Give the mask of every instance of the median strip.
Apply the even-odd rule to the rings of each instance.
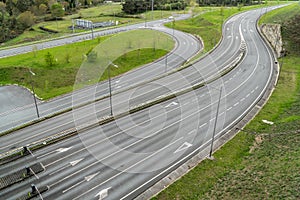
[[[208,77],[209,81],[203,81],[196,84],[183,89],[160,96],[154,99],[132,107],[127,111],[119,113],[114,116],[108,116],[104,117],[98,121],[87,124],[83,124],[82,126],[76,128],[76,127],[69,129],[48,137],[39,140],[27,145],[27,149],[34,150],[39,149],[50,144],[60,141],[63,139],[76,135],[80,131],[84,131],[92,128],[97,126],[105,124],[134,113],[152,106],[163,102],[192,91],[200,88],[212,82],[225,75],[235,68],[243,59],[245,54],[245,50],[240,47],[240,52],[236,59],[235,59],[228,65],[224,69],[220,74]],[[17,159],[23,156],[24,147],[19,147],[7,152],[0,154],[0,164],[6,163],[6,162]],[[36,123],[40,121],[35,121],[30,123],[32,124]],[[95,100],[98,101],[106,97],[102,97],[101,99]],[[89,104],[91,102],[87,102],[85,105]]]

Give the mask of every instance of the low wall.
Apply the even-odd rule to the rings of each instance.
[[[281,33],[281,25],[279,24],[262,24],[261,26],[261,30],[273,48],[276,54],[277,58],[281,57],[282,55],[283,49],[283,45]]]

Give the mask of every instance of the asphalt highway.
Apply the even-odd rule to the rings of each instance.
[[[224,25],[224,38],[219,47],[204,59],[192,66],[178,72],[151,82],[147,84],[133,88],[117,94],[113,95],[112,101],[114,114],[126,111],[135,106],[152,99],[157,98],[167,93],[171,93],[196,84],[202,81],[208,81],[213,76],[218,76],[219,72],[227,68],[234,59],[241,53],[242,39],[239,20],[232,18]],[[2,142],[0,148],[1,152],[5,152],[9,150],[29,144],[33,142],[60,132],[75,130],[77,126],[84,127],[96,122],[102,118],[110,114],[110,108],[109,99],[107,98],[102,100],[63,114],[41,122],[37,126],[31,126],[14,132],[14,133],[1,137]],[[101,85],[89,88],[83,92],[75,92],[67,101],[69,106],[77,105],[76,102],[81,102],[83,97],[85,101],[94,102],[95,96],[104,91],[107,93],[108,89],[107,83],[102,83]],[[125,82],[132,80],[126,76],[121,76],[113,81],[113,91],[117,91],[125,85],[129,85]],[[65,106],[66,104],[54,102],[56,106]],[[11,119],[7,120],[10,124],[15,121]],[[31,109],[32,115],[35,116],[34,109]],[[164,68],[164,63],[157,65]],[[26,111],[21,113],[25,116]]]
[[[158,30],[168,34],[174,38],[176,46],[165,58],[157,61],[122,75],[122,84],[120,83],[113,88],[115,93],[116,92],[124,90],[150,80],[171,70],[180,66],[192,57],[196,53],[202,49],[202,45],[197,38],[189,34],[167,28],[162,25],[170,20],[165,19],[155,21],[147,22],[146,28],[151,29]],[[108,86],[108,82],[104,81],[96,85],[94,85],[54,99],[46,102],[38,102],[39,113],[41,117],[45,117],[61,111],[66,110],[84,103],[89,99],[96,99],[109,95]],[[0,129],[0,133],[37,119],[37,117],[34,102],[33,103],[6,110],[0,113],[0,118],[1,122]],[[36,44],[38,49],[48,48],[91,38],[90,34],[77,36]],[[95,37],[110,34],[132,30],[143,28],[145,28],[145,24],[141,23],[124,27],[117,28],[109,30],[96,32],[94,34]],[[23,46],[17,48],[6,50],[1,50],[0,54],[11,55],[19,53],[24,53],[32,50],[32,46]],[[187,15],[180,15],[174,19],[176,20],[182,20],[187,18],[191,15],[185,14]],[[73,95],[81,96],[75,100],[73,99]],[[120,77],[112,80],[115,80],[114,85]],[[97,93],[93,92],[97,87]],[[11,105],[7,105],[8,109]]]
[[[257,32],[256,21],[262,13],[262,9],[242,13],[233,17],[223,25],[223,39],[221,43],[212,53],[189,68],[152,82],[147,85],[136,88],[130,94],[130,90],[116,95],[114,104],[124,104],[133,105],[169,91],[177,91],[181,89],[209,79],[223,70],[245,49],[245,55],[240,64],[227,74],[201,88],[140,111],[106,124],[83,131],[79,135],[54,144],[37,151],[33,152],[34,156],[27,156],[14,162],[0,166],[0,174],[6,174],[12,169],[16,170],[32,163],[41,162],[47,170],[39,175],[39,179],[32,178],[1,191],[1,196],[5,199],[15,199],[21,194],[26,194],[30,189],[30,184],[34,183],[39,187],[47,185],[51,188],[41,196],[46,199],[132,199],[144,191],[208,145],[211,139],[216,121],[216,137],[220,137],[238,122],[255,105],[265,92],[275,71],[274,59],[270,50]],[[73,117],[67,113],[61,118],[54,118],[24,129],[22,133],[13,133],[14,137],[18,137],[34,132],[43,132],[43,137],[49,131],[58,127],[61,120],[72,121],[71,126],[77,127],[85,123],[83,117],[91,121],[98,118],[98,110],[102,113],[109,113],[109,104],[103,108],[104,102],[99,101],[87,110],[83,107],[77,110],[73,110]],[[7,142],[6,147],[1,150],[12,147],[13,137],[1,137],[1,142]],[[217,108],[221,87],[222,89],[217,119],[216,116]],[[31,141],[25,139],[21,142],[13,145],[22,145]],[[123,108],[116,107],[115,113]],[[83,114],[94,115],[90,118]],[[40,136],[33,134],[35,139]]]

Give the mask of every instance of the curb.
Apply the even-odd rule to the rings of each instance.
[[[215,139],[214,147],[213,148],[213,152],[215,152],[221,148],[224,145],[238,134],[249,122],[253,120],[267,102],[271,96],[275,88],[279,75],[279,68],[277,64],[277,69],[273,68],[273,75],[264,93],[258,101],[248,113],[235,125],[229,130]],[[175,170],[170,173],[166,176],[153,185],[148,189],[133,199],[138,200],[142,200],[149,199],[156,195],[162,191],[180,178],[194,168],[204,160],[209,159],[207,156],[210,150],[207,143],[200,152],[193,156]],[[276,60],[274,56],[275,55],[273,50],[270,46],[266,39],[261,32],[258,26],[258,21],[260,18],[260,16],[256,22],[256,27],[264,42],[267,48],[272,51],[272,57]]]

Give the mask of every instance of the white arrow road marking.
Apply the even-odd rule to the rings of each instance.
[[[251,28],[250,31],[250,32],[254,32]]]
[[[50,176],[58,172],[59,172],[68,167],[71,165],[72,166],[72,167],[76,165],[85,158],[81,158],[83,159],[80,159],[73,161],[69,163],[70,165],[68,165],[64,166],[53,172],[49,174]]]
[[[176,102],[171,102],[171,103],[164,107],[166,107],[166,108],[171,106],[175,106],[179,104]]]
[[[88,182],[100,173],[98,172],[96,173],[95,173],[91,175],[85,177],[84,179]]]
[[[83,183],[83,182],[87,182],[94,178],[95,176],[99,174],[99,172],[96,173],[85,177],[84,180],[81,181],[75,184],[63,191],[63,193],[64,193],[70,190]]]
[[[227,29],[228,32],[230,30],[228,26]]]
[[[62,153],[67,151],[71,149],[73,147],[69,147],[65,148],[60,148],[56,150],[57,152]]]
[[[110,187],[105,189],[104,189],[100,191],[100,192],[95,195],[95,197],[99,196],[99,200],[101,200],[107,197],[108,195],[108,190],[112,188]]]
[[[83,157],[82,159],[80,159],[70,162],[70,165],[73,166],[77,165],[78,163],[84,159]]]
[[[192,146],[193,145],[187,142],[185,142],[173,153],[176,153],[184,150]]]
[[[237,39],[240,37],[236,36],[236,40]]]

